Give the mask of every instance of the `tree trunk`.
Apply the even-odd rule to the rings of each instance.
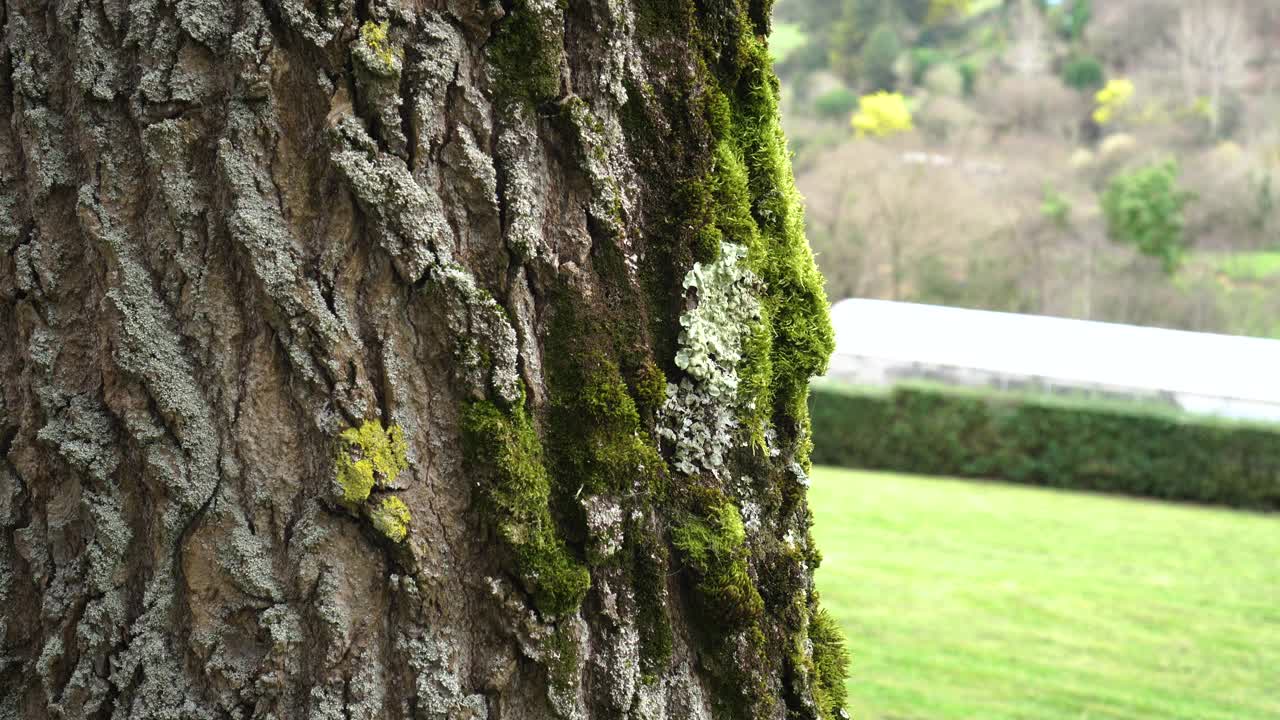
[[[0,60],[0,334],[0,718],[827,718],[843,716],[844,649],[812,586],[818,554],[808,533],[806,381],[823,369],[832,341],[777,118],[777,89],[767,52],[769,0],[7,0]]]

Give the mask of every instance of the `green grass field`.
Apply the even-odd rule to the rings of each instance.
[[[816,521],[814,531],[825,560],[816,575],[825,606],[844,624],[853,660],[849,713],[861,720],[1104,718],[1227,720],[1280,718],[1280,517],[1004,485],[816,468],[809,497]]]

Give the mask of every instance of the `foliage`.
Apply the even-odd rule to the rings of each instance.
[[[786,61],[791,55],[804,47],[809,41],[807,34],[803,28],[797,23],[778,22],[774,24],[769,39],[769,48],[774,61],[780,63]]]
[[[817,463],[925,474],[991,478],[1013,482],[1274,510],[1280,508],[1280,426],[1231,423],[1133,404],[959,390],[928,386],[901,386],[888,393],[820,385],[811,392],[811,415]]]
[[[922,84],[929,69],[935,65],[949,61],[949,56],[944,52],[933,47],[914,47],[910,53],[912,82],[917,85]]]
[[[815,109],[819,115],[828,118],[841,118],[846,117],[858,106],[859,96],[854,92],[842,86],[828,91],[817,97],[814,101]]]
[[[1068,8],[1057,8],[1057,28],[1060,35],[1065,39],[1072,41],[1080,41],[1083,37],[1088,24],[1092,18],[1092,0],[1071,0]]]
[[[1068,59],[1063,68],[1062,75],[1064,83],[1077,90],[1085,91],[1100,88],[1104,81],[1104,72],[1101,62],[1095,57],[1088,55],[1077,55]]]
[[[912,118],[904,97],[898,93],[881,92],[865,95],[860,98],[858,111],[852,118],[851,123],[859,137],[870,135],[877,137],[884,137],[913,129]]]
[[[976,88],[978,73],[978,67],[972,60],[964,60],[957,63],[957,68],[961,74],[962,80],[963,93],[966,97],[970,97],[974,95]]]
[[[901,51],[900,41],[895,30],[890,25],[881,25],[874,30],[868,38],[861,54],[861,64],[863,84],[871,90],[892,90],[896,83],[896,75],[894,65]]]
[[[1057,228],[1064,229],[1070,226],[1072,206],[1069,200],[1051,186],[1046,186],[1041,207],[1041,214]]]
[[[1280,667],[1280,623],[1274,620],[1280,582],[1274,559],[1280,556],[1280,518],[1272,515],[1003,484],[817,467],[809,493],[816,540],[830,558],[815,573],[823,604],[851,637],[875,637],[878,641],[858,644],[848,714],[855,719],[1042,720],[1073,718],[1126,718],[1268,720],[1280,717],[1280,693],[1275,692],[1275,668]]]
[[[971,0],[931,0],[925,21],[927,25],[934,25],[965,17],[970,12]]]
[[[1096,107],[1092,116],[1094,121],[1100,125],[1107,125],[1115,119],[1120,109],[1127,105],[1134,95],[1135,89],[1132,82],[1124,78],[1117,78],[1109,81],[1095,96]]]
[[[1192,196],[1177,187],[1179,169],[1175,161],[1168,161],[1121,173],[1113,177],[1102,197],[1101,204],[1106,221],[1108,234],[1113,240],[1135,246],[1140,253],[1160,259],[1167,274],[1174,272],[1180,264],[1185,251],[1183,209]]]

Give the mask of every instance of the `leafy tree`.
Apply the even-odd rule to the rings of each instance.
[[[1070,5],[1062,15],[1059,30],[1060,34],[1067,39],[1073,41],[1078,41],[1082,39],[1086,28],[1092,17],[1092,0],[1073,0]]]
[[[1180,265],[1186,249],[1183,210],[1193,195],[1178,188],[1179,167],[1175,161],[1170,160],[1119,174],[1110,181],[1101,199],[1108,235],[1114,241],[1133,245],[1143,254],[1160,259],[1167,274],[1172,274]]]
[[[872,30],[888,18],[885,0],[844,0],[836,22],[831,26],[829,43],[831,68],[850,85],[857,85],[863,76],[863,65],[861,53]]]
[[[901,50],[901,45],[896,32],[889,25],[881,25],[875,29],[868,38],[861,55],[864,84],[873,90],[893,90],[896,79],[894,65]]]

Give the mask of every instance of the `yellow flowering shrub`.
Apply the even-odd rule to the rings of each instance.
[[[858,109],[852,118],[851,123],[859,138],[868,135],[883,137],[914,129],[911,114],[904,97],[899,93],[891,93],[881,91],[860,97]]]

